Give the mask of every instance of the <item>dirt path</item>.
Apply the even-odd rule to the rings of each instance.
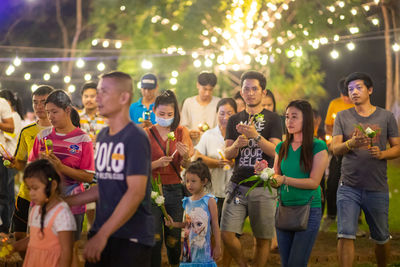
[[[324,233],[320,232],[318,236],[317,241],[313,249],[310,261],[308,266],[313,267],[319,266],[330,267],[338,267],[337,260],[336,249],[337,241],[335,232]],[[365,237],[356,239],[356,250],[355,265],[373,263],[375,262],[374,249],[374,242]],[[391,263],[395,262],[400,263],[400,233],[394,233],[391,242]],[[244,253],[249,263],[252,254],[253,240],[252,236],[249,234],[245,234],[240,238],[244,249]],[[280,266],[280,258],[279,254],[270,254],[267,267],[276,267]],[[167,260],[165,251],[163,251],[163,266],[168,267]],[[231,267],[237,266],[236,264],[232,263]],[[222,266],[219,261],[218,266]],[[366,267],[370,265],[362,265]]]

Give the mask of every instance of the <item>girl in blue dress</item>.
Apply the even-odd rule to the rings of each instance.
[[[215,262],[221,257],[221,242],[220,231],[218,223],[218,214],[216,200],[215,196],[206,193],[205,189],[211,182],[211,174],[206,164],[201,159],[192,162],[186,170],[185,181],[187,189],[193,196],[183,198],[183,207],[185,211],[185,218],[184,222],[174,222],[170,216],[166,222],[167,226],[179,228],[185,228],[185,234],[182,260],[180,266],[187,266],[196,267],[198,266],[213,267],[217,266]],[[215,246],[211,248],[211,232],[214,236]]]

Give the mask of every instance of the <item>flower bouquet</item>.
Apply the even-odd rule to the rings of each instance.
[[[276,179],[272,177],[275,173],[273,169],[268,167],[268,163],[266,160],[258,161],[257,161],[254,168],[255,168],[255,172],[256,174],[246,179],[241,181],[239,184],[240,184],[252,181],[256,181],[256,182],[247,192],[245,196],[247,197],[248,194],[255,188],[260,184],[263,183],[264,189],[265,190],[266,186],[272,195],[272,192],[271,183],[276,184],[278,184],[277,183]]]
[[[170,146],[170,141],[174,141],[176,140],[174,132],[172,131],[173,132],[169,132],[167,135],[166,151],[166,156],[170,155],[169,154]]]
[[[201,123],[198,125],[198,129],[202,132],[204,132],[210,129],[209,124],[208,126],[207,122],[203,122],[205,123]]]
[[[169,218],[165,208],[165,199],[163,195],[161,180],[160,175],[159,173],[158,176],[156,179],[151,179],[152,190],[151,194],[151,198],[152,200],[155,205],[159,206],[164,216],[168,221],[169,219]]]
[[[12,244],[13,241],[9,238],[7,234],[1,233],[0,236],[0,266],[21,266],[22,260],[19,254],[14,251],[14,248]]]
[[[361,131],[366,137],[370,138],[370,145],[372,148],[373,144],[373,139],[380,131],[380,129],[374,130],[373,130],[369,127],[368,126],[365,130],[360,124],[355,124],[357,125],[354,125],[357,129]]]

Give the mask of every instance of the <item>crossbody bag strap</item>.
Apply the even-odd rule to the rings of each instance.
[[[166,151],[164,147],[162,146],[160,141],[159,140],[156,136],[152,128],[149,128],[150,131],[154,138],[158,144],[159,146],[162,150],[164,154],[165,155],[166,155]],[[179,177],[181,181],[182,179],[179,172],[178,171],[175,165],[172,164],[172,160],[170,163],[170,164],[176,173],[178,177]]]

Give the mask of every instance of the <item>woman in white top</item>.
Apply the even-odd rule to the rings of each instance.
[[[217,197],[218,217],[220,222],[222,207],[225,196],[225,186],[229,181],[232,174],[232,170],[233,162],[225,160],[223,153],[225,142],[224,142],[227,124],[229,117],[235,114],[237,110],[237,106],[235,100],[231,98],[223,98],[218,102],[216,110],[217,112],[217,125],[216,127],[205,132],[201,137],[200,142],[195,146],[196,151],[195,158],[201,157],[206,165],[210,168],[212,185],[212,191],[211,193]]]
[[[6,100],[9,104],[11,108],[12,113],[12,117],[14,124],[14,131],[10,133],[5,131],[1,133],[4,137],[5,143],[2,144],[7,151],[1,153],[6,153],[10,156],[14,156],[20,132],[22,128],[22,104],[20,99],[12,91],[8,90],[0,90],[0,97]],[[3,215],[3,220],[4,224],[1,230],[7,232],[15,206],[15,194],[14,190],[15,182],[14,178],[17,173],[17,170],[13,169],[4,168],[3,172],[4,178],[3,182],[1,185],[4,186],[4,190],[1,190],[3,197],[1,198],[5,197],[4,202],[8,203],[4,206]],[[6,177],[8,179],[4,179]]]

